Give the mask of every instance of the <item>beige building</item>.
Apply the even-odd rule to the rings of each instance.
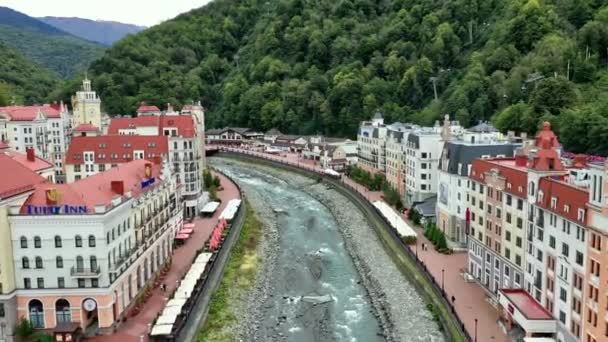
[[[102,129],[101,101],[96,92],[91,89],[91,81],[85,77],[83,83],[82,90],[78,91],[75,96],[72,96],[73,120],[73,127],[77,127],[83,124],[91,124],[98,128]]]

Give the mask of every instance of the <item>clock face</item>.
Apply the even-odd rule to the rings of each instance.
[[[87,299],[83,302],[83,306],[86,311],[91,311],[95,310],[97,305],[95,300],[90,298],[88,299]]]

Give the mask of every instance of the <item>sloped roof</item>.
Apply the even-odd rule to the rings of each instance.
[[[422,202],[418,203],[413,206],[415,210],[419,212],[422,216],[427,217],[434,217],[436,214],[436,210],[437,196],[433,196],[428,198]]]
[[[116,135],[118,136],[87,136],[89,137],[78,136],[74,137],[71,142],[65,157],[65,161],[66,165],[78,165],[84,163],[83,151],[94,152],[95,163],[115,164],[128,162],[132,160],[134,151],[144,151],[144,158],[153,158],[160,157],[168,154],[168,140],[166,136]]]
[[[35,185],[44,182],[45,179],[36,173],[12,158],[3,153],[0,153],[0,165],[2,165],[2,177],[0,177],[0,199],[4,199],[33,190]]]
[[[133,197],[137,197],[144,191],[140,183],[148,178],[145,175],[145,165],[150,162],[146,160],[135,160],[108,170],[85,178],[69,184],[60,184],[40,183],[35,186],[35,191],[30,195],[21,208],[21,213],[26,213],[28,205],[42,206],[46,205],[46,190],[53,188],[58,190],[60,196],[56,205],[63,205],[78,206],[85,205],[88,209],[88,214],[93,214],[95,206],[102,205],[110,205],[113,197],[116,195],[112,190],[111,185],[111,181],[124,181],[124,193],[131,191]],[[152,163],[152,177],[158,178],[160,174],[161,165]],[[161,182],[156,182],[149,187],[152,187]]]
[[[469,131],[479,133],[487,133],[498,132],[498,130],[492,125],[487,122],[483,121],[481,121],[476,125],[468,129]]]
[[[38,105],[36,106],[16,106],[0,107],[0,114],[4,114],[9,117],[13,121],[31,121],[35,120],[39,112],[40,112],[48,118],[60,118],[60,112],[49,105],[44,105],[40,106]]]
[[[84,123],[86,124],[81,124],[73,129],[74,132],[97,132],[98,130],[98,129],[95,125]]]
[[[192,115],[162,115],[158,116],[142,116],[130,118],[115,118],[111,120],[108,129],[108,135],[118,135],[120,130],[131,129],[135,129],[139,127],[158,127],[158,135],[162,134],[164,128],[174,127],[178,129],[178,135],[185,137],[193,137],[196,133],[196,128]]]
[[[147,105],[146,102],[142,102],[138,108],[137,111],[137,113],[148,113],[161,112],[161,110],[156,106],[151,105]]]
[[[265,133],[265,135],[274,136],[279,136],[283,134],[278,130],[279,129],[273,128],[269,130]]]
[[[47,161],[43,159],[35,156],[33,161],[28,160],[26,154],[21,153],[13,151],[5,151],[3,154],[11,158],[27,168],[35,172],[43,170],[52,168],[54,164],[52,164]]]

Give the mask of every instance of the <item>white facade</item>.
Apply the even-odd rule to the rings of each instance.
[[[386,167],[385,162],[387,128],[384,124],[384,120],[380,113],[376,113],[372,121],[366,121],[361,123],[357,137],[358,151],[358,165],[367,170],[373,172],[385,172]]]
[[[437,193],[438,181],[437,173],[438,165],[443,145],[440,127],[434,128],[422,128],[409,134],[406,144],[406,206],[410,207],[417,202],[421,202]]]

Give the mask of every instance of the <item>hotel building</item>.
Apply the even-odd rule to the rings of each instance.
[[[3,174],[0,178],[0,287],[0,340],[10,342],[15,341],[14,332],[14,328],[17,323],[17,300],[16,296],[15,271],[13,261],[13,254],[11,232],[8,218],[9,210],[12,206],[21,206],[34,191],[36,185],[45,182],[45,179],[18,161],[10,157],[3,153],[0,153],[0,162]]]
[[[168,164],[154,164],[146,160],[135,160],[69,184],[37,183],[23,204],[12,206],[9,214],[10,235],[16,292],[17,317],[28,319],[36,329],[50,329],[62,322],[78,322],[85,331],[111,332],[113,327],[126,313],[128,307],[171,255],[173,238],[182,225],[181,188],[177,184]]]
[[[358,148],[358,166],[373,173],[379,172],[384,173],[386,170],[385,160],[386,152],[385,148],[386,144],[387,129],[384,124],[384,120],[381,113],[377,112],[374,116],[371,121],[365,121],[360,124],[357,140]]]

